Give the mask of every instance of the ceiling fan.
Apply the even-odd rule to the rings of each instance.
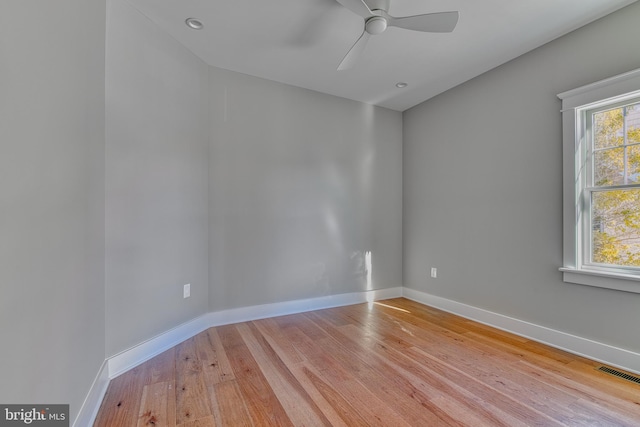
[[[457,24],[459,15],[458,11],[425,14],[402,17],[394,17],[388,14],[390,0],[355,0],[336,0],[342,5],[358,15],[364,18],[364,29],[361,35],[345,56],[337,70],[345,70],[353,66],[364,49],[371,35],[378,35],[384,32],[389,26],[393,26],[416,31],[441,33],[452,32]]]

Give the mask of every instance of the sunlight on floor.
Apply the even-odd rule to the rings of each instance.
[[[372,304],[374,304],[397,310],[400,311],[408,313],[412,313],[408,310],[404,309],[390,305],[379,302],[375,302]]]

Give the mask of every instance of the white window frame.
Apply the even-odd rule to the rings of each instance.
[[[585,204],[583,199],[584,189],[589,182],[587,174],[588,156],[591,151],[586,148],[590,142],[585,123],[587,111],[606,105],[622,102],[640,97],[640,69],[633,71],[558,94],[562,102],[563,144],[563,266],[561,270],[565,282],[625,291],[629,292],[640,293],[640,271],[632,268],[609,266],[595,266],[583,261],[585,245],[590,244],[590,240],[585,237],[583,221],[588,221],[590,204]]]

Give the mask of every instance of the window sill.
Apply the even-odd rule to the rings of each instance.
[[[640,276],[636,275],[609,272],[593,270],[569,268],[564,267],[559,270],[563,272],[563,282],[585,285],[634,293],[640,293]]]

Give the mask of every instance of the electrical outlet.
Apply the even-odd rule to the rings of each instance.
[[[187,298],[190,297],[190,284],[185,284],[183,288],[183,298]]]
[[[431,269],[431,277],[433,278],[437,278],[437,268],[433,267]]]

